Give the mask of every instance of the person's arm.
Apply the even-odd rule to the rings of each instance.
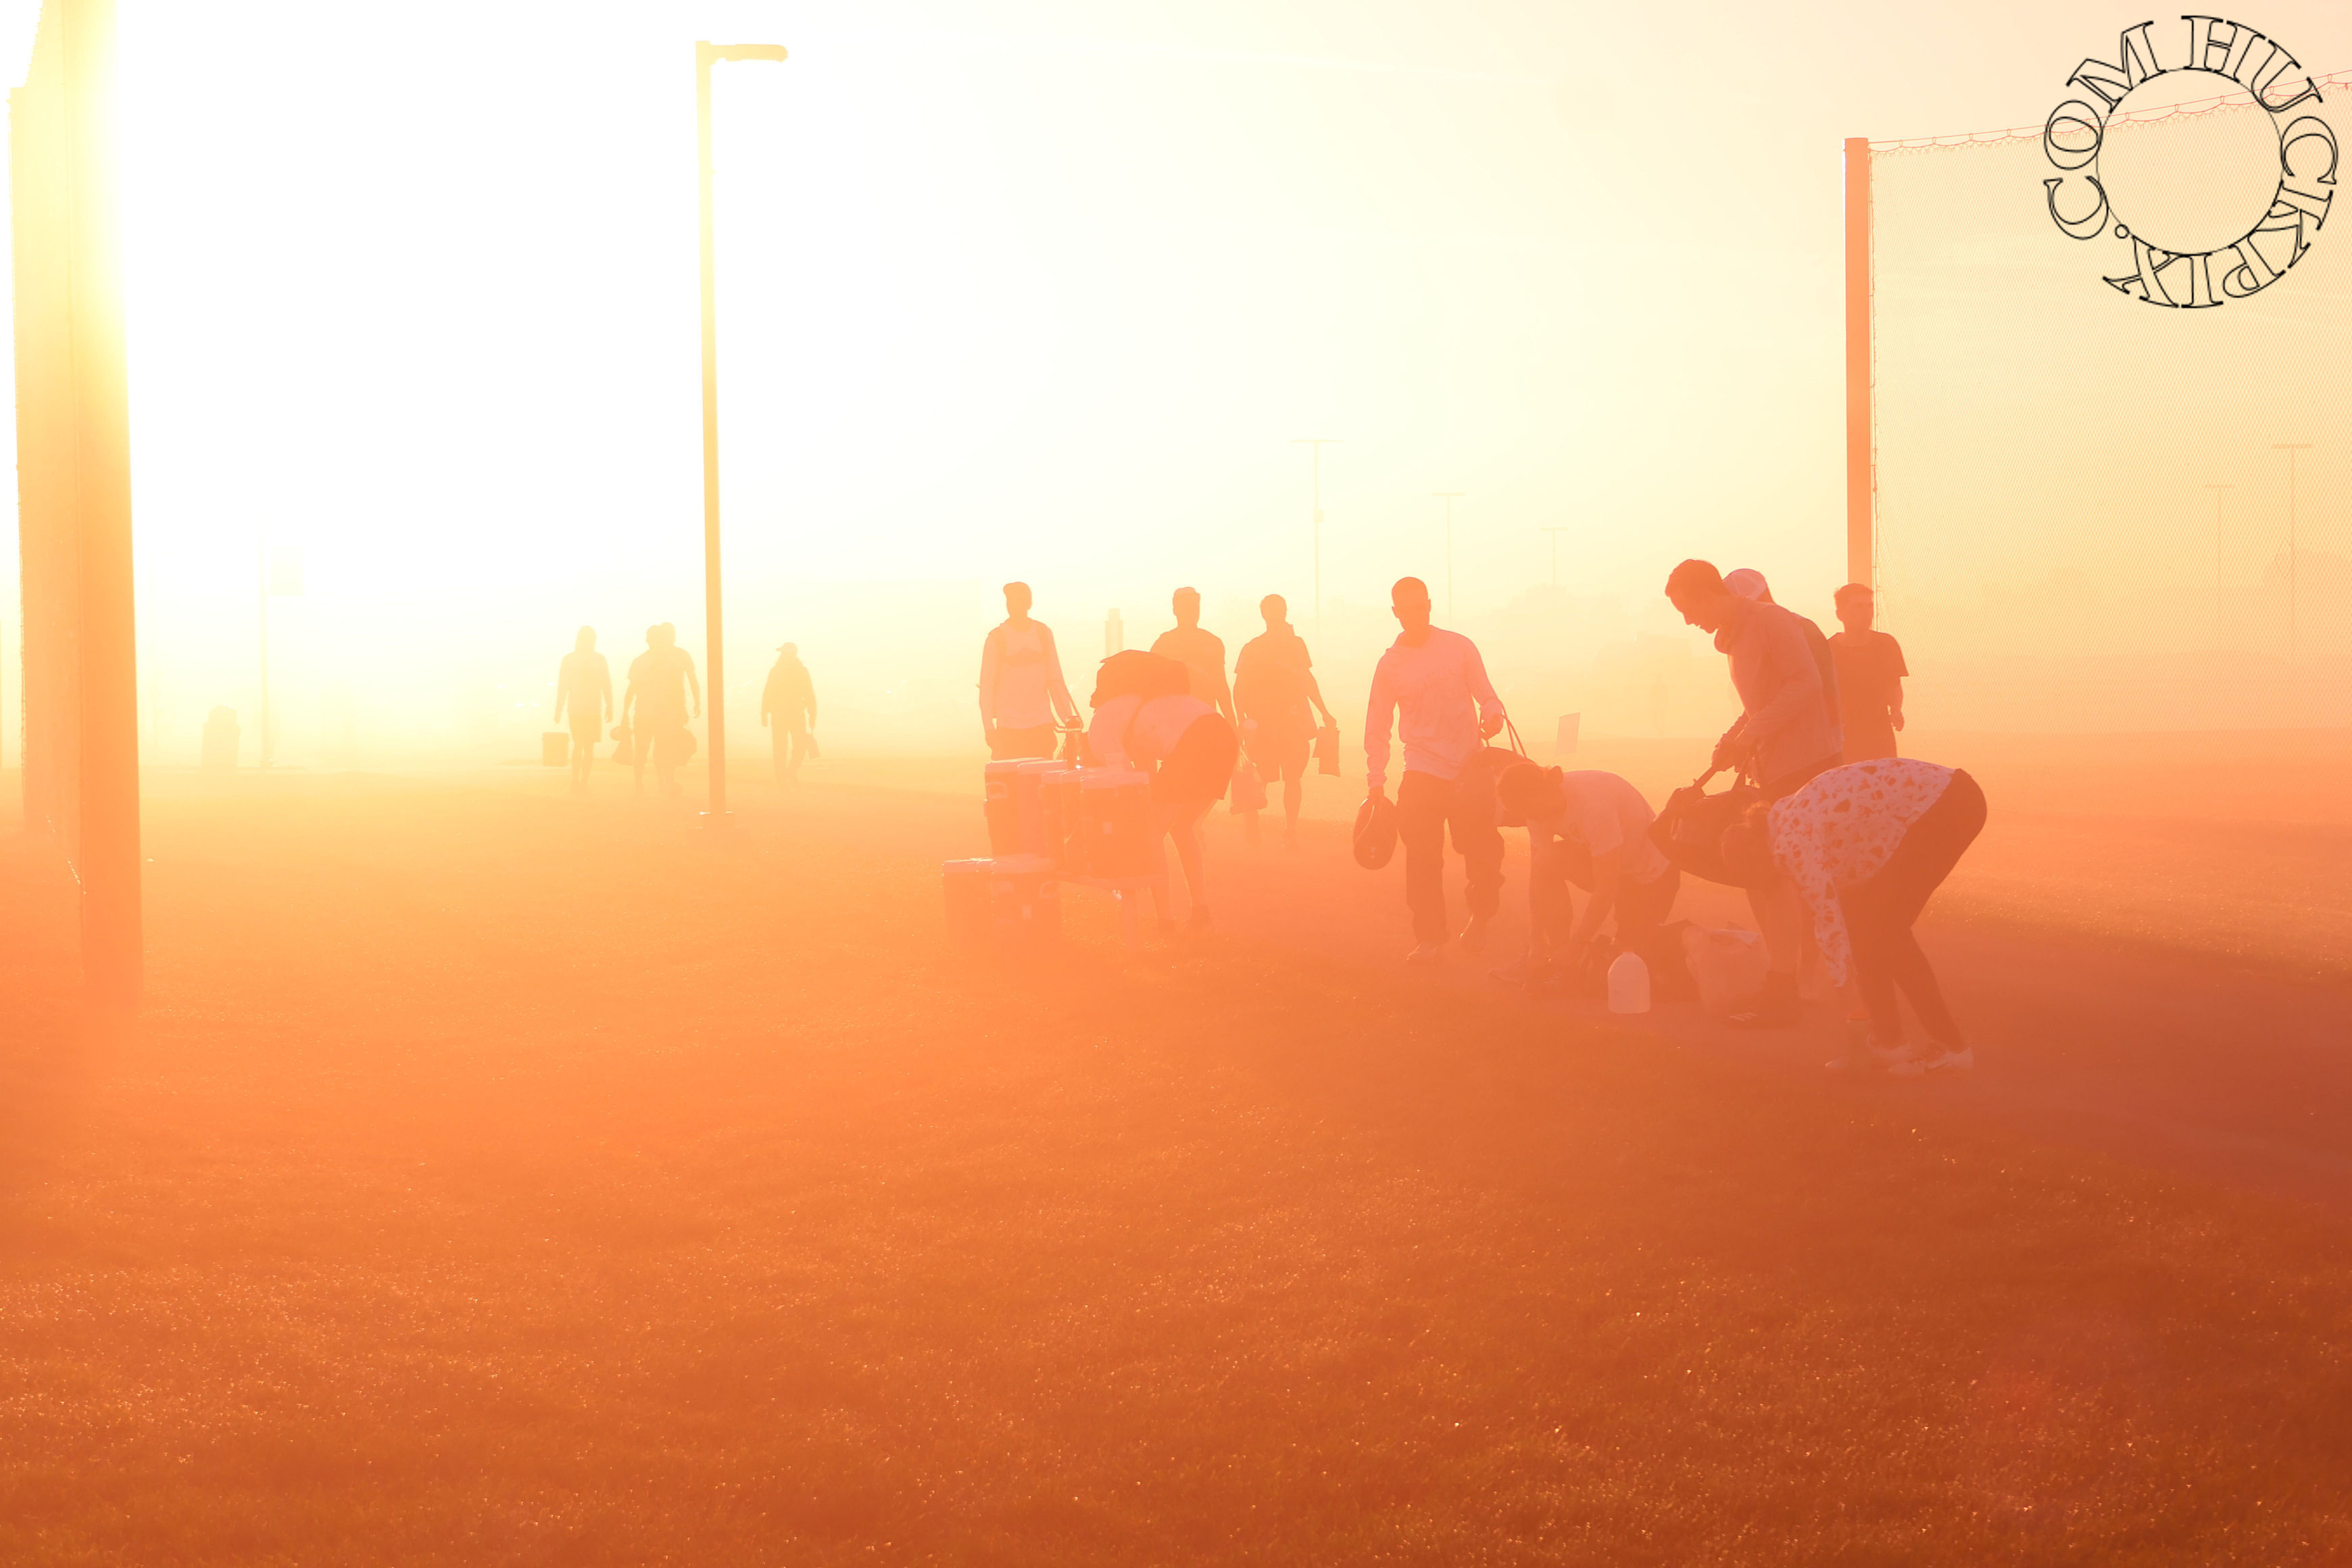
[[[1893,694],[1889,713],[1893,728],[1898,731],[1903,730],[1905,722],[1903,711],[1903,681],[1908,672],[1898,644],[1890,634],[1885,642],[1890,667],[1890,683]]]
[[[1482,739],[1490,738],[1502,729],[1506,717],[1505,709],[1489,679],[1481,656],[1475,644],[1465,639],[1468,658],[1467,678],[1472,694],[1477,704],[1479,718],[1479,733]]]
[[[1375,797],[1384,795],[1385,773],[1391,752],[1391,733],[1397,703],[1383,664],[1376,667],[1372,680],[1364,731],[1368,794]]]
[[[1572,950],[1592,942],[1601,923],[1612,910],[1622,885],[1626,847],[1621,843],[1606,851],[1597,851],[1592,854],[1593,887],[1586,900],[1584,911],[1575,921],[1568,942]]]
[[[1079,711],[1066,685],[1058,654],[1057,645],[1050,629],[1041,626],[1045,642],[1046,665],[1049,677],[1049,695],[1060,721],[1066,725],[1077,723]]]
[[[1337,721],[1325,700],[1319,688],[1319,682],[1310,668],[1303,672],[1307,695],[1311,703],[1320,714],[1325,724],[1336,729]]]
[[[1240,725],[1240,716],[1235,704],[1233,689],[1227,675],[1223,655],[1223,646],[1221,640],[1217,643],[1218,652],[1215,689],[1213,705],[1216,710],[1223,715],[1238,731]]]

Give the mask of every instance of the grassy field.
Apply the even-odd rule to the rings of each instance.
[[[132,1027],[85,1026],[65,1005],[59,958],[71,891],[28,840],[2,846],[0,1112],[0,1560],[14,1563],[2352,1563],[2352,1228],[2343,1220],[2034,1146],[1918,1095],[1848,1090],[1227,936],[1124,953],[1098,901],[1076,902],[1062,953],[1021,968],[943,944],[935,865],[971,824],[879,787],[754,795],[734,836],[715,840],[672,814],[506,789],[323,778],[253,781],[151,807],[152,1006]]]

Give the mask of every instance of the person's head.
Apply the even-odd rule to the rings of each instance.
[[[1407,633],[1417,632],[1428,628],[1431,619],[1431,601],[1427,587],[1420,579],[1408,576],[1398,580],[1391,590],[1391,611]]]
[[[1262,599],[1260,606],[1261,615],[1269,632],[1278,631],[1287,625],[1287,610],[1286,602],[1283,596],[1278,595],[1268,595]]]
[[[1025,619],[1034,603],[1030,587],[1025,583],[1013,582],[1003,585],[1003,592],[1008,616],[1014,620]]]
[[[1871,630],[1874,618],[1874,593],[1869,585],[1851,583],[1838,589],[1833,597],[1835,611],[1842,625],[1850,632],[1859,633]]]
[[[1555,816],[1564,805],[1563,770],[1559,767],[1543,768],[1531,762],[1517,762],[1505,768],[1496,781],[1496,796],[1507,814],[1524,820]]]
[[[583,626],[578,629],[575,640],[575,651],[582,653],[593,652],[596,642],[596,635],[593,627]]]
[[[648,626],[646,631],[646,641],[649,648],[660,647],[662,627],[658,623]]]
[[[789,642],[779,647],[778,651],[782,658],[788,660],[797,661],[797,645]]]
[[[648,638],[650,646],[666,649],[674,647],[677,641],[675,626],[668,623],[663,623],[650,629]]]
[[[1734,595],[1752,602],[1774,604],[1767,580],[1760,572],[1750,568],[1740,568],[1724,575],[1723,582],[1726,588]]]
[[[1190,672],[1181,661],[1140,650],[1126,650],[1105,658],[1098,668],[1097,685],[1088,704],[1096,709],[1120,697],[1135,696],[1146,699],[1185,694],[1190,688]]]
[[[1692,559],[1681,563],[1669,574],[1664,593],[1687,623],[1707,632],[1719,631],[1730,616],[1733,596],[1715,565],[1703,560]]]
[[[1201,595],[1196,589],[1188,586],[1176,589],[1171,601],[1172,608],[1180,627],[1189,629],[1197,626],[1201,612]]]
[[[1719,841],[1719,852],[1726,872],[1737,885],[1753,888],[1770,882],[1775,873],[1770,850],[1767,804],[1759,802],[1749,806],[1723,829]]]

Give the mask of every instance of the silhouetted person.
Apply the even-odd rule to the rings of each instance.
[[[1178,660],[1187,668],[1190,694],[1213,708],[1239,728],[1225,672],[1224,645],[1220,637],[1200,626],[1201,597],[1196,589],[1186,587],[1176,590],[1171,601],[1178,626],[1156,638],[1150,652]]]
[[[1528,761],[1507,767],[1496,783],[1497,798],[1505,809],[1527,821],[1530,838],[1530,938],[1528,956],[1517,965],[1496,973],[1503,979],[1538,982],[1549,972],[1572,974],[1606,922],[1613,918],[1617,945],[1642,956],[1655,983],[1676,969],[1660,934],[1679,890],[1681,873],[1649,837],[1655,814],[1637,789],[1622,776],[1602,771],[1543,768]],[[1569,921],[1564,916],[1571,881],[1590,890],[1582,914]]]
[[[1791,611],[1805,638],[1821,677],[1826,707],[1843,747],[1838,669],[1829,641],[1816,623]],[[1724,574],[1724,584],[1738,596],[1767,605],[1778,605],[1763,574],[1752,568],[1741,568]]]
[[[797,784],[798,773],[808,754],[817,706],[809,672],[798,658],[796,645],[789,643],[778,647],[778,657],[766,680],[761,700],[761,718],[763,726],[771,727],[772,751],[777,783],[782,785]]]
[[[1210,923],[1204,858],[1196,828],[1207,811],[1225,793],[1239,751],[1233,722],[1190,691],[1186,667],[1166,656],[1129,650],[1109,657],[1101,666],[1090,705],[1095,713],[1086,739],[1093,763],[1108,767],[1136,767],[1151,772],[1152,844],[1161,879],[1152,891],[1162,926],[1171,923],[1166,902],[1163,842],[1173,839],[1188,889],[1191,924],[1199,929]]]
[[[604,726],[614,713],[614,699],[608,662],[595,648],[596,636],[593,628],[583,626],[577,633],[574,650],[560,661],[553,722],[562,723],[570,715],[572,789],[573,794],[586,794],[595,746],[604,739]]]
[[[1828,640],[1838,667],[1843,761],[1848,763],[1896,755],[1895,733],[1904,728],[1902,682],[1908,673],[1899,644],[1890,634],[1873,629],[1875,595],[1866,584],[1850,584],[1839,588],[1833,599],[1843,631]]]
[[[1003,587],[1008,618],[990,631],[984,643],[979,689],[980,708],[992,760],[1052,758],[1055,749],[1056,722],[1076,725],[1078,712],[1065,682],[1052,630],[1028,616],[1033,601],[1028,585],[1015,582]]]
[[[1440,958],[1448,933],[1444,887],[1444,853],[1447,832],[1465,860],[1469,922],[1462,936],[1466,946],[1478,948],[1499,905],[1503,848],[1492,785],[1482,768],[1472,768],[1486,740],[1501,729],[1506,715],[1474,643],[1459,634],[1433,627],[1427,587],[1418,579],[1406,576],[1392,588],[1392,611],[1403,629],[1375,668],[1364,731],[1369,793],[1382,797],[1393,722],[1403,743],[1403,770],[1396,797],[1398,836],[1406,855],[1406,893],[1416,940],[1407,960],[1428,963]]]
[[[660,792],[667,797],[680,793],[674,773],[691,754],[694,743],[688,724],[699,715],[703,698],[691,656],[677,646],[675,626],[666,623],[647,628],[647,649],[631,663],[623,715],[632,731],[636,792],[642,795],[646,763],[654,763]]]
[[[1900,1076],[1969,1069],[1974,1063],[1912,929],[1927,900],[1980,831],[1988,811],[1981,789],[1967,773],[1913,759],[1889,758],[1831,769],[1775,805],[1754,806],[1724,833],[1720,847],[1727,868],[1747,878],[1776,870],[1800,891],[1833,983],[1857,985],[1869,1014],[1872,1055]],[[1933,1045],[1924,1055],[1905,1048],[1896,994],[1906,996]],[[1852,1048],[1843,1065],[1851,1069],[1864,1064]]]
[[[1326,724],[1335,723],[1320,692],[1307,645],[1286,621],[1286,602],[1279,595],[1267,595],[1260,605],[1266,630],[1243,646],[1235,663],[1234,694],[1235,713],[1248,753],[1267,784],[1281,781],[1286,818],[1286,846],[1294,846],[1303,795],[1303,780],[1310,755],[1318,711]],[[1257,841],[1257,813],[1244,814],[1249,840]]]
[[[1717,649],[1726,654],[1743,711],[1713,749],[1712,763],[1717,769],[1738,769],[1758,782],[1768,803],[1784,797],[1839,762],[1839,745],[1816,662],[1797,616],[1780,606],[1735,595],[1710,563],[1688,559],[1673,569],[1665,594],[1688,624],[1714,634]],[[1767,943],[1770,964],[1764,994],[1755,1011],[1735,1021],[1776,1026],[1794,1023],[1801,1015],[1797,977],[1806,946],[1793,889],[1781,879],[1750,891],[1750,902]]]

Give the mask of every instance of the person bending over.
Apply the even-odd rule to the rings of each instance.
[[[1095,713],[1086,741],[1093,762],[1102,766],[1141,769],[1151,773],[1152,841],[1160,876],[1152,895],[1163,928],[1172,923],[1166,900],[1165,843],[1173,840],[1187,887],[1191,924],[1197,929],[1210,924],[1208,888],[1198,827],[1212,805],[1225,793],[1239,751],[1233,723],[1189,691],[1186,668],[1178,659],[1133,650],[1112,656],[1101,664],[1091,704]]]
[[[1688,624],[1715,635],[1716,647],[1727,655],[1743,711],[1713,748],[1712,764],[1717,770],[1738,769],[1758,783],[1768,803],[1781,798],[1840,761],[1839,744],[1822,689],[1820,669],[1795,616],[1782,607],[1733,594],[1711,563],[1688,559],[1673,569],[1665,594]],[[1751,906],[1767,945],[1770,966],[1765,994],[1755,1012],[1737,1021],[1769,1027],[1797,1023],[1801,1011],[1797,981],[1805,951],[1802,920],[1792,894],[1776,881],[1750,894]]]
[[[1637,789],[1621,775],[1596,770],[1564,771],[1524,762],[1506,767],[1496,784],[1501,805],[1528,823],[1530,841],[1530,941],[1528,955],[1497,973],[1498,978],[1532,983],[1573,973],[1606,922],[1613,917],[1617,946],[1641,955],[1654,979],[1676,973],[1675,962],[1660,937],[1679,890],[1681,875],[1648,836],[1655,814]],[[1570,922],[1566,916],[1570,881],[1590,890],[1582,912]]]
[[[1286,603],[1281,595],[1268,595],[1260,603],[1266,631],[1244,646],[1235,662],[1234,687],[1235,710],[1249,755],[1268,785],[1279,779],[1283,792],[1286,847],[1294,847],[1303,797],[1303,779],[1308,763],[1318,712],[1325,724],[1335,724],[1314,673],[1307,646],[1286,621]],[[1244,813],[1246,834],[1254,844],[1258,835],[1257,812]]]
[[[1727,869],[1748,879],[1780,871],[1794,885],[1809,911],[1832,981],[1857,988],[1869,1016],[1871,1055],[1901,1076],[1972,1068],[1973,1050],[1964,1040],[1912,930],[1925,905],[1981,830],[1988,812],[1982,790],[1968,773],[1914,759],[1890,757],[1831,769],[1778,803],[1755,805],[1724,832],[1720,848]],[[1923,1052],[1905,1047],[1896,992],[1908,999],[1930,1043]],[[1851,1048],[1842,1067],[1859,1068],[1860,1054]]]
[[[1432,626],[1429,592],[1419,579],[1406,576],[1392,586],[1392,610],[1402,630],[1379,662],[1373,676],[1364,731],[1370,797],[1383,800],[1392,724],[1403,742],[1403,771],[1396,796],[1397,829],[1406,858],[1406,898],[1416,939],[1407,961],[1424,963],[1441,959],[1448,932],[1444,886],[1444,843],[1448,831],[1465,861],[1469,921],[1462,936],[1465,946],[1476,950],[1499,907],[1503,843],[1496,823],[1492,781],[1484,768],[1472,766],[1486,740],[1501,730],[1506,715],[1474,643],[1463,635]]]

